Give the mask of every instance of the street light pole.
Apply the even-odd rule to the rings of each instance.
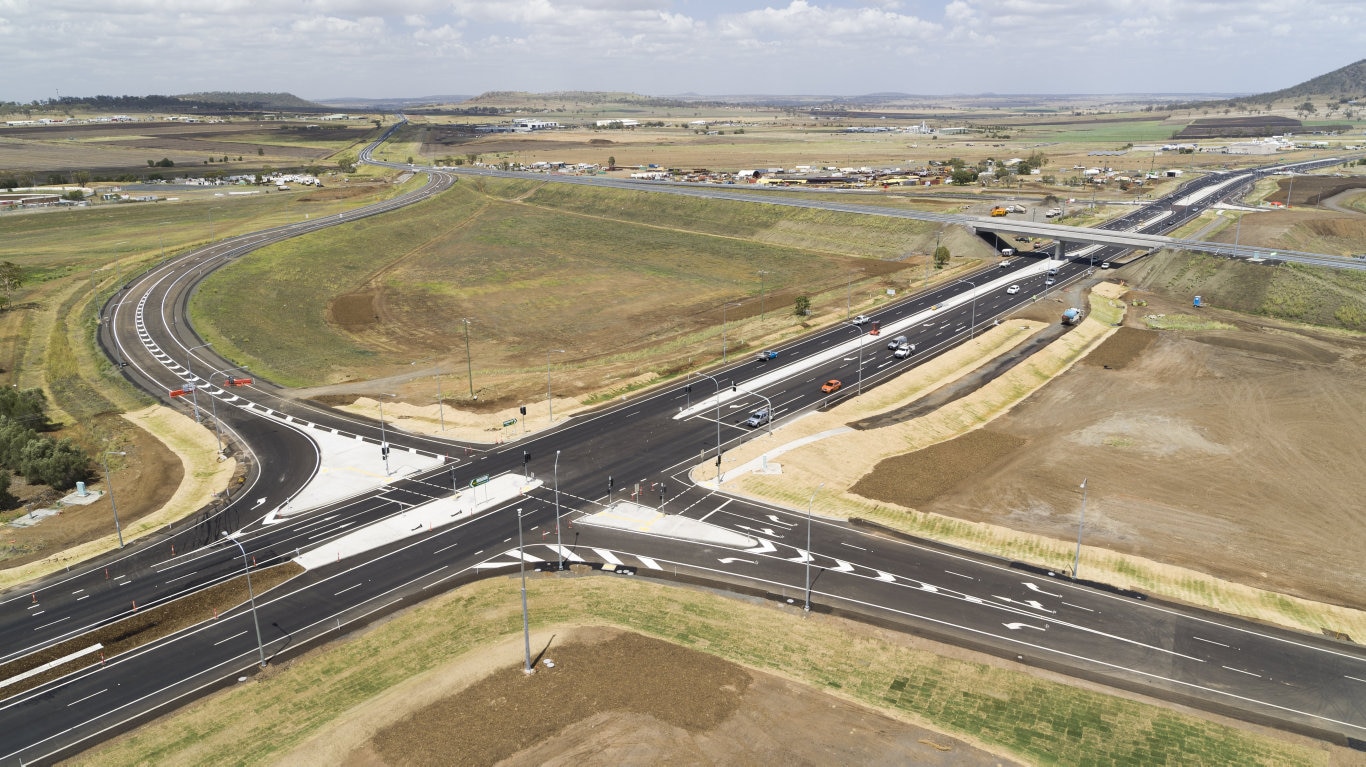
[[[198,387],[195,380],[196,376],[193,372],[194,351],[198,349],[207,347],[212,345],[212,342],[193,347],[187,350],[187,370],[190,375],[190,381],[192,397],[195,411],[195,419],[197,423],[201,423],[202,421],[197,402],[197,391]]]
[[[971,307],[970,332],[970,340],[975,337],[975,302],[977,293],[975,284],[966,280],[960,279],[956,281],[969,285],[972,290]]]
[[[716,417],[715,417],[717,429],[716,448],[717,481],[719,489],[722,477],[721,468],[721,444],[720,421],[720,390],[719,381],[714,377],[710,375],[701,373],[696,373],[713,381],[716,387]]]
[[[550,355],[553,353],[565,353],[564,349],[553,349],[547,351],[547,399],[549,411],[549,420],[553,425],[553,396],[551,390],[551,378]]]
[[[263,645],[254,598],[254,591],[251,583],[249,562],[244,548],[236,537],[225,531],[221,534],[237,545],[242,554],[249,593],[249,597],[256,636],[258,640],[259,666],[263,668],[267,665],[264,653]]]
[[[809,613],[810,609],[811,595],[811,587],[810,566],[812,558],[811,551],[812,510],[815,496],[824,485],[822,482],[812,494],[809,500],[808,509],[808,514],[807,547],[805,553],[806,557],[806,582],[805,593],[804,612]]]
[[[108,490],[111,503],[111,507],[120,549],[124,547],[124,544],[121,533],[121,528],[117,512],[113,487],[113,481],[108,462],[108,455],[112,454],[122,456],[128,455],[125,451],[104,451],[102,458],[103,460],[105,472],[105,479],[108,484]]]
[[[758,276],[760,277],[761,287],[761,322],[765,317],[765,310],[766,306],[765,301],[765,289],[764,276],[770,272],[763,270],[758,270]]]
[[[557,450],[553,466],[554,484],[554,492],[556,515],[557,555],[557,571],[563,569],[564,561],[564,550],[562,544],[561,522],[558,483],[558,460],[560,456],[560,450]]]
[[[461,318],[464,325],[465,335],[465,342],[467,353],[467,375],[469,382],[469,390],[471,400],[477,399],[473,389],[472,369],[472,359],[470,351],[469,322],[469,318]]]
[[[381,450],[384,463],[386,477],[390,476],[389,461],[389,448],[387,442],[385,427],[385,421],[383,411],[383,399],[377,399],[379,413],[381,432]],[[397,397],[395,394],[387,393],[383,393],[377,396]]]
[[[857,394],[861,395],[862,371],[862,366],[863,356],[862,352],[864,340],[866,334],[861,326],[850,321],[846,322],[859,332],[859,341],[858,350],[859,354],[858,373]]]
[[[1073,579],[1077,579],[1079,568],[1079,559],[1085,515],[1087,491],[1087,479],[1084,479],[1080,486],[1083,491],[1083,496],[1076,550],[1074,558]]]
[[[521,600],[524,629],[524,674],[532,674],[529,638],[529,625],[527,605],[525,566],[525,562],[522,533],[522,510],[519,506],[516,511],[518,523],[518,548],[519,566],[521,578]]]

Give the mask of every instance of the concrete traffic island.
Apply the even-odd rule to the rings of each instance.
[[[603,527],[738,549],[748,549],[760,545],[756,539],[712,524],[677,515],[668,514],[630,501],[618,501],[602,511],[575,519],[576,524]]]
[[[529,480],[518,474],[504,474],[492,478],[486,483],[473,488],[467,488],[454,495],[402,510],[387,518],[338,537],[296,557],[293,561],[307,569],[312,569],[395,543],[409,537],[429,532],[501,505],[542,485],[540,480]]]

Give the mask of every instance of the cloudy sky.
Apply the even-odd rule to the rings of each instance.
[[[1366,55],[1366,2],[1360,0],[392,0],[0,0],[0,100],[26,101],[57,96],[176,94],[199,91],[288,91],[303,97],[408,97],[438,94],[475,94],[489,90],[621,90],[649,94],[857,94],[886,91],[926,94],[983,93],[1257,92],[1285,87],[1356,61]]]

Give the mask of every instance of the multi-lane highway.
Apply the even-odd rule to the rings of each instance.
[[[565,534],[563,551],[536,540],[526,555],[552,561],[562,557],[622,566],[664,578],[675,573],[801,600],[808,563],[816,572],[811,595],[816,609],[838,609],[1039,665],[1334,739],[1366,739],[1366,656],[1350,645],[1096,589],[986,558],[868,533],[841,522],[816,520],[807,546],[805,515],[724,495],[688,479],[699,455],[722,455],[741,442],[760,438],[780,443],[784,420],[874,385],[949,348],[1047,290],[1081,278],[1110,253],[1103,249],[1057,266],[1054,286],[1036,256],[1022,256],[886,307],[875,317],[888,332],[870,339],[865,328],[843,323],[776,348],[778,360],[739,359],[691,382],[637,396],[508,446],[478,447],[388,430],[389,443],[444,458],[443,465],[269,526],[259,519],[301,490],[320,460],[311,435],[323,430],[379,444],[380,424],[297,401],[265,381],[229,390],[222,385],[233,368],[204,347],[183,316],[193,285],[215,266],[263,244],[437,194],[453,178],[435,170],[423,190],[372,208],[228,240],[162,265],[133,280],[106,309],[100,342],[136,384],[159,395],[193,382],[210,402],[234,451],[251,466],[246,486],[199,518],[23,590],[0,603],[0,661],[9,660],[121,616],[240,573],[243,556],[220,535],[233,530],[258,567],[276,564],[401,511],[450,495],[453,482],[523,469],[523,450],[533,455],[528,469],[544,481],[551,477],[570,519],[605,509],[613,475],[617,496],[638,482],[654,491],[640,502],[748,536],[755,545],[733,549],[580,524]],[[520,505],[530,531],[555,526],[555,500],[548,482],[516,503],[312,570],[257,602],[265,650],[272,660],[308,648],[372,617],[519,560],[508,541]],[[45,761],[65,755],[257,666],[257,647],[249,613],[243,610],[0,703],[0,763]],[[1182,216],[1137,212],[1109,226],[1171,228]],[[742,425],[751,410],[771,403],[775,434]],[[907,335],[917,351],[902,360],[885,347],[888,335]],[[833,398],[818,387],[833,377],[847,384]],[[691,409],[717,393],[726,401]]]

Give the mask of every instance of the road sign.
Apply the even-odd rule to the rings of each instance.
[[[475,478],[470,481],[469,486],[473,488],[486,483],[490,481],[490,476],[486,474]]]
[[[502,424],[503,427],[507,427],[513,425],[517,423],[516,417],[511,419],[505,420]]]

